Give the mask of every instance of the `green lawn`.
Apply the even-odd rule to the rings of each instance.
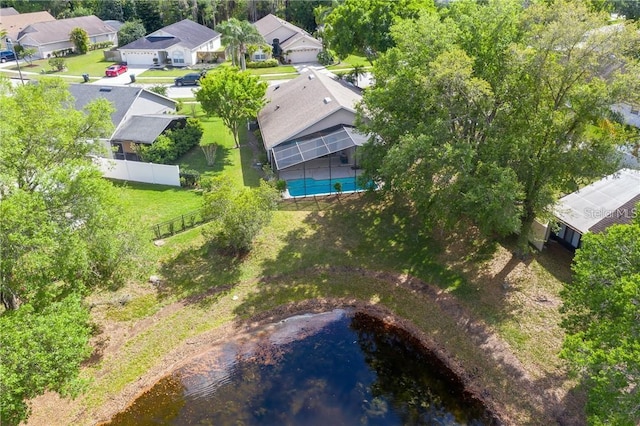
[[[364,55],[359,55],[351,54],[345,59],[337,63],[330,66],[326,67],[328,70],[345,69],[351,69],[357,65],[363,66],[368,68],[372,66],[371,65]]]
[[[236,148],[231,132],[225,127],[220,118],[216,117],[208,117],[204,115],[199,104],[192,103],[185,105],[182,113],[196,116],[201,120],[204,130],[202,141],[206,143],[214,142],[218,145],[214,166],[208,166],[203,152],[200,147],[195,147],[174,163],[180,165],[181,169],[191,169],[199,171],[203,177],[225,174],[231,177],[232,181],[241,186],[257,186],[259,182],[259,171],[252,166],[253,152],[246,142],[246,127],[242,127],[240,133],[241,149]]]
[[[30,74],[42,75],[43,72],[50,76],[76,76],[81,77],[81,75],[87,73],[91,77],[100,78],[104,76],[105,69],[116,62],[104,61],[104,55],[102,50],[96,50],[83,55],[72,55],[65,57],[66,69],[60,72],[54,72],[48,63],[48,59],[41,59],[33,62],[31,66],[24,64],[20,66],[21,70],[30,78]],[[17,71],[17,66],[13,66],[8,68]]]
[[[171,219],[180,215],[197,209],[201,207],[202,199],[199,192],[182,188],[162,185],[158,185],[135,182],[125,182],[114,181],[115,185],[124,189],[124,195],[127,207],[138,215],[142,222],[151,225]]]

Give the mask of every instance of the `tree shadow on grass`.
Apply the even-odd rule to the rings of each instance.
[[[230,291],[239,280],[240,272],[239,268],[243,261],[241,257],[227,255],[218,251],[209,244],[205,244],[199,248],[181,252],[173,258],[163,263],[160,272],[164,280],[158,288],[159,298],[181,299],[185,304],[196,303],[212,303],[220,297]]]
[[[397,271],[421,278],[445,288],[464,285],[459,275],[441,266],[435,259],[439,249],[438,244],[430,236],[430,231],[413,213],[409,205],[382,198],[379,194],[363,193],[358,196],[347,197],[341,196],[289,201],[281,206],[281,210],[305,208],[309,211],[301,226],[291,231],[284,238],[284,246],[275,258],[262,263],[263,275],[272,275],[311,267],[340,265],[366,268],[376,270],[388,270]]]

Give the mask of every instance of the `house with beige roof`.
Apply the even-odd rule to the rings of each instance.
[[[322,43],[313,37],[306,31],[272,14],[269,14],[253,24],[265,40],[267,44],[271,45],[273,49],[273,56],[276,57],[282,55],[285,61],[293,64],[309,62],[317,62],[317,56],[323,49]],[[262,51],[258,51],[253,55],[252,59],[257,61],[267,59]]]
[[[184,67],[197,64],[200,56],[210,55],[221,49],[221,34],[207,27],[188,19],[185,19],[165,27],[119,48],[122,60],[131,65],[144,65],[148,66],[168,64],[178,67]]]
[[[356,115],[356,106],[361,100],[360,90],[354,86],[325,74],[311,70],[294,79],[279,85],[269,87],[267,91],[267,104],[258,115],[258,121],[265,149],[272,168],[279,178],[286,181],[291,196],[307,195],[336,192],[334,186],[336,182],[340,182],[343,191],[358,189],[356,179],[360,172],[357,162],[357,149],[367,141],[367,136],[357,132],[354,126]]]
[[[17,37],[17,42],[25,48],[34,48],[38,52],[34,56],[38,58],[47,58],[53,56],[54,52],[66,49],[75,49],[74,43],[70,41],[70,33],[76,28],[82,28],[87,32],[90,44],[106,42],[111,42],[117,46],[117,31],[112,27],[108,25],[96,16],[87,16],[42,22],[32,24],[20,31]]]
[[[10,39],[15,43],[17,40],[20,32],[30,25],[42,22],[46,22],[55,21],[55,18],[47,11],[20,14],[12,8],[4,8],[0,10],[0,30],[3,30],[7,32],[6,37]]]

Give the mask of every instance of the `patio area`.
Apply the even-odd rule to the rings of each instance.
[[[327,156],[312,160],[283,169],[278,171],[279,178],[283,180],[291,180],[309,178],[317,180],[321,180],[342,178],[357,177],[363,170],[354,168],[354,164],[351,160],[343,164],[340,154],[334,153]]]

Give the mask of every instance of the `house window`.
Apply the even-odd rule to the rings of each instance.
[[[173,55],[172,62],[175,64],[183,64],[185,63],[184,54],[181,52],[174,52]]]
[[[255,54],[254,55],[254,60],[257,61],[263,61],[267,59],[265,53],[257,53]]]

